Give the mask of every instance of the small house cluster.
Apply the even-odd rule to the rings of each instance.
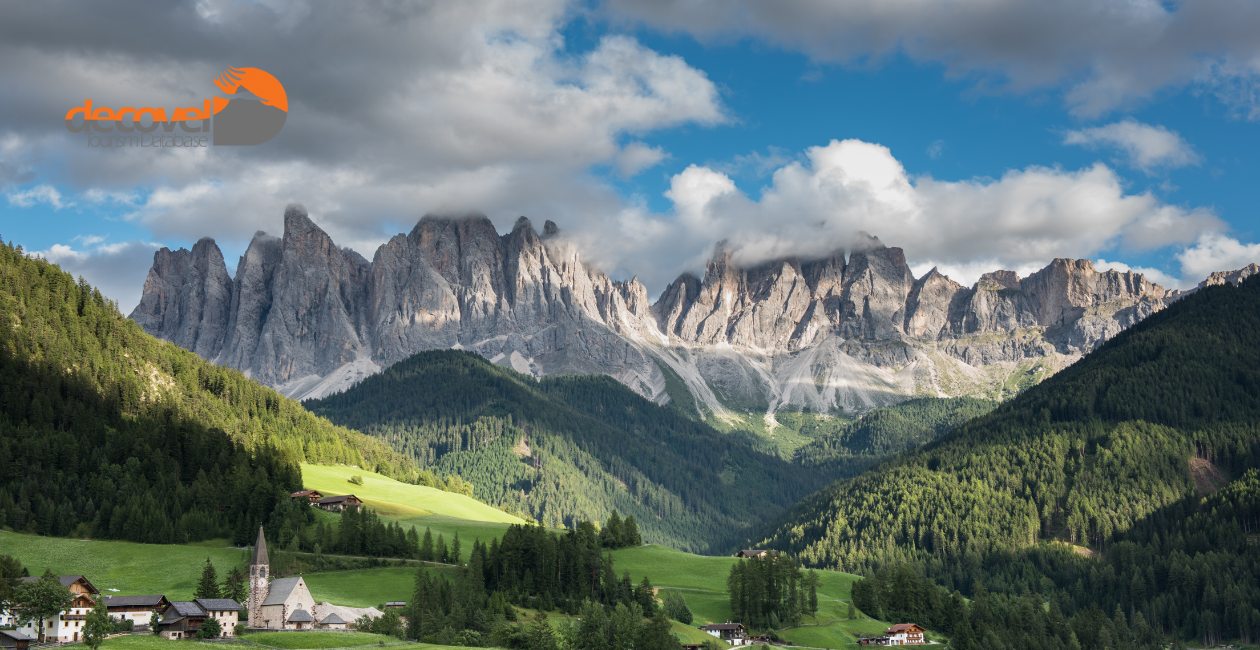
[[[328,603],[316,603],[302,577],[269,579],[269,559],[263,531],[260,527],[249,571],[248,621],[241,620],[241,612],[246,608],[232,599],[196,599],[189,601],[170,601],[163,595],[104,596],[110,617],[120,621],[132,621],[136,629],[148,630],[154,613],[159,614],[158,635],[170,639],[192,639],[208,620],[216,620],[223,636],[235,636],[237,623],[245,623],[251,628],[282,630],[346,630],[349,625]],[[0,626],[14,626],[16,630],[0,630],[0,650],[24,650],[42,634],[46,642],[77,642],[83,640],[83,629],[87,616],[101,597],[101,592],[82,575],[59,576],[60,583],[69,589],[73,597],[71,605],[54,619],[45,621],[41,631],[38,621],[24,621],[14,612],[0,610]],[[330,508],[339,509],[360,506],[359,500],[351,495],[325,498],[313,491],[307,491],[313,503],[321,504],[329,499],[337,499]],[[379,616],[380,612],[370,608],[367,613]],[[35,581],[37,577],[24,577],[23,581]]]
[[[199,599],[192,601],[170,601],[163,595],[139,595],[134,596],[105,596],[105,606],[111,618],[122,621],[130,620],[138,629],[147,629],[154,613],[160,614],[160,635],[169,638],[187,638],[193,636],[208,617],[219,620],[222,635],[235,635],[234,629],[241,606],[232,599]],[[15,630],[5,631],[0,639],[0,648],[13,648],[22,650],[31,642],[37,640],[42,632],[45,642],[75,642],[83,640],[83,629],[87,616],[102,596],[99,590],[81,574],[58,577],[61,584],[71,592],[73,599],[69,607],[53,619],[45,620],[43,629],[38,629],[39,621],[24,621],[13,612],[0,612],[0,625],[15,626]],[[24,577],[23,581],[35,581],[38,577]]]
[[[911,623],[904,623],[895,625],[885,630],[884,636],[859,639],[860,645],[880,645],[889,646],[912,645],[921,645],[925,643],[924,636],[924,630],[921,626]]]
[[[291,499],[305,501],[311,506],[334,512],[340,512],[348,508],[353,508],[357,511],[361,510],[362,501],[354,495],[344,495],[324,497],[321,493],[315,490],[304,490],[290,494]]]

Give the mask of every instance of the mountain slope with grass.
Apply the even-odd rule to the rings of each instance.
[[[549,525],[574,525],[581,520],[602,521],[614,508],[637,519],[645,539],[693,551],[725,551],[743,542],[751,531],[827,481],[826,472],[803,468],[755,450],[671,409],[657,405],[605,376],[563,376],[538,379],[490,363],[478,355],[457,351],[434,351],[417,354],[337,395],[305,404],[315,413],[382,439],[439,476],[454,474],[474,484],[477,498],[524,513]]]
[[[768,531],[767,543],[797,553],[811,563],[862,573],[907,562],[949,587],[969,593],[978,580],[993,590],[1017,595],[1026,588],[1062,604],[1065,614],[1097,604],[1109,616],[1118,604],[1131,619],[1138,611],[1157,630],[1210,640],[1242,634],[1260,605],[1260,545],[1234,542],[1253,538],[1257,520],[1253,493],[1223,491],[1217,501],[1202,499],[1222,482],[1260,466],[1260,280],[1251,279],[1238,286],[1207,287],[1127,330],[1071,367],[921,449],[889,459],[852,480],[839,481],[807,499]],[[1210,528],[1186,526],[1195,516],[1214,523]]]
[[[0,245],[0,527],[43,534],[170,543],[229,536],[246,543],[259,523],[270,523],[276,508],[301,486],[300,460],[360,464],[394,476],[412,477],[413,463],[373,438],[332,424],[236,371],[216,366],[179,347],[147,335],[95,289],[45,261],[26,256],[19,246]]]

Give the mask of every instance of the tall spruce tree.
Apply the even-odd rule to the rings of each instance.
[[[212,563],[208,556],[193,597],[195,599],[203,598],[208,599],[220,598],[220,592],[217,572]]]

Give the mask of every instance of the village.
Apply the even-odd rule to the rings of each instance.
[[[243,603],[231,598],[195,598],[188,600],[170,600],[164,594],[106,596],[84,575],[56,575],[57,582],[69,592],[69,602],[58,614],[37,618],[14,611],[0,610],[0,649],[29,650],[32,645],[78,643],[84,641],[87,617],[102,599],[115,629],[151,634],[170,640],[218,638],[229,639],[247,633],[302,631],[350,632],[384,613],[374,607],[352,608],[317,601],[301,575],[273,579],[264,528],[260,527],[249,560],[247,596]],[[725,622],[700,625],[695,628],[731,647],[782,646],[786,643],[767,634],[753,632],[741,622]],[[924,628],[914,623],[900,623],[887,628],[882,635],[855,639],[859,645],[899,646],[932,643],[925,640]],[[364,501],[352,494],[325,497],[315,489],[291,493],[290,498],[328,511],[361,510]],[[776,561],[779,557],[777,550],[747,549],[734,554],[740,560]],[[388,600],[382,607],[404,611],[408,603]],[[682,643],[685,650],[704,650],[710,644]],[[20,578],[26,584],[42,578],[32,576]]]

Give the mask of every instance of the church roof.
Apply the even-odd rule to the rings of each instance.
[[[268,595],[262,604],[263,606],[274,605],[283,605],[287,600],[295,588],[302,582],[302,577],[298,577],[280,578],[272,581],[269,586]]]
[[[334,624],[345,624],[345,621],[340,618],[336,613],[331,613],[320,623],[325,625]]]
[[[291,614],[288,620],[290,622],[314,622],[313,618],[309,613],[302,609],[298,609]]]
[[[269,560],[262,526],[260,526],[259,532],[253,553],[251,565],[269,565]]]

